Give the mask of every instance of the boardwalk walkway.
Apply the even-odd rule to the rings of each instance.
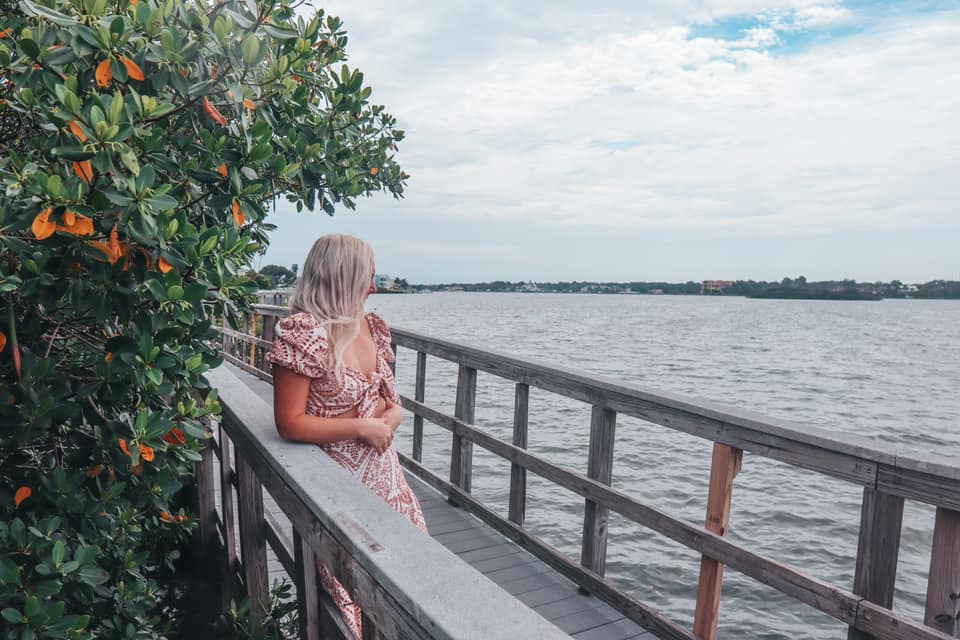
[[[421,502],[431,536],[471,566],[572,637],[583,640],[628,640],[655,637],[641,627],[598,599],[580,594],[574,584],[531,554],[509,541],[473,516],[450,504],[441,494],[418,479],[408,474],[408,481]],[[292,547],[292,527],[286,517],[269,495],[265,495],[265,511],[289,551]],[[232,366],[231,370],[248,385],[251,391],[272,405],[273,395],[271,385]],[[280,579],[286,572],[276,555],[268,549],[268,565],[271,579]]]

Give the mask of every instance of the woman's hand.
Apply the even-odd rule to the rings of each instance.
[[[386,415],[376,418],[362,419],[357,430],[357,438],[373,448],[381,454],[388,448],[392,441],[395,428],[391,424]]]
[[[403,415],[402,406],[395,404],[389,404],[381,416],[389,422],[394,432],[398,429],[403,419]]]

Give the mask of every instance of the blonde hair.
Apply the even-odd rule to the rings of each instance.
[[[330,344],[328,365],[338,381],[342,380],[343,366],[343,354],[346,348],[359,333],[364,313],[365,295],[371,285],[374,274],[374,253],[371,246],[359,238],[342,234],[328,234],[317,239],[306,257],[302,272],[290,301],[292,313],[305,312],[314,316],[325,329]]]

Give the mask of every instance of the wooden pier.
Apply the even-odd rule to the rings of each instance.
[[[415,416],[412,455],[400,455],[410,481],[424,505],[431,537],[424,536],[328,459],[317,448],[281,441],[273,428],[271,378],[263,356],[272,342],[275,321],[289,312],[281,306],[259,304],[240,329],[223,328],[225,366],[209,374],[225,410],[216,436],[199,469],[202,542],[219,548],[229,575],[256,600],[266,595],[271,571],[287,573],[297,589],[303,638],[349,637],[317,584],[313,558],[318,557],[349,588],[366,613],[365,637],[400,638],[657,638],[713,640],[716,634],[724,567],[736,570],[848,625],[850,639],[947,640],[960,635],[960,463],[945,458],[907,458],[854,441],[745,412],[619,384],[393,328],[395,349],[416,359],[415,393],[402,403]],[[747,452],[864,487],[854,584],[829,584],[725,538],[734,482]],[[610,487],[617,415],[632,416],[714,442],[705,526],[691,524]],[[614,512],[702,554],[693,629],[685,628],[604,578],[608,513]],[[529,387],[533,386],[590,404],[592,413],[586,475],[561,466],[526,450]],[[923,502],[937,506],[924,621],[910,620],[892,609],[904,500]],[[524,530],[527,471],[584,497],[584,523],[579,563]],[[478,370],[515,382],[514,430],[511,442],[496,438],[473,425]],[[495,453],[511,463],[509,517],[501,517],[471,494],[473,446]],[[428,356],[458,364],[455,415],[448,415],[423,404]],[[448,478],[421,466],[424,419],[451,432],[452,446]]]

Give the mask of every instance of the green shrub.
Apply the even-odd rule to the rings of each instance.
[[[400,196],[407,177],[392,158],[402,134],[382,107],[370,105],[362,74],[343,65],[346,37],[339,20],[322,14],[299,18],[289,0],[230,0],[207,3],[178,0],[23,0],[19,6],[0,1],[0,372],[0,638],[149,638],[162,636],[167,625],[158,614],[159,570],[172,563],[195,524],[183,495],[206,434],[201,419],[219,410],[215,391],[204,397],[204,372],[219,364],[215,325],[219,318],[231,320],[248,302],[256,286],[241,273],[267,242],[266,208],[278,197],[332,214],[337,203],[352,208],[357,197],[381,190]]]

